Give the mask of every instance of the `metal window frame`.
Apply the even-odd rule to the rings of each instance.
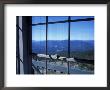
[[[46,49],[46,56],[48,52],[47,46],[48,48],[48,41],[47,43],[48,39],[48,25],[51,24],[55,24],[64,23],[68,23],[68,58],[70,58],[70,36],[71,26],[71,22],[76,22],[89,21],[93,21],[94,19],[95,18],[91,18],[77,19],[71,20],[71,15],[70,17],[69,15],[67,20],[58,21],[50,22],[48,20],[48,16],[45,16],[46,19],[46,23],[42,23],[32,24],[31,26],[45,25],[46,25],[46,47],[45,45]],[[70,66],[69,68],[70,64],[69,66],[70,62],[68,60],[67,65],[68,66],[67,71],[68,75],[70,73],[69,70]],[[46,75],[47,73],[47,67],[48,69],[47,62],[47,58],[46,61]]]
[[[19,49],[19,28],[16,27],[16,44],[17,42],[16,47],[16,56],[17,54],[16,59],[16,74],[20,74],[20,62],[19,58],[20,60]],[[19,17],[17,15],[16,19],[16,23],[18,27],[19,27],[18,23],[19,25]]]

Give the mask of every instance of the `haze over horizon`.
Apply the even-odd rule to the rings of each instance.
[[[93,40],[69,40],[72,41],[95,41]],[[46,40],[49,41],[69,41],[67,39],[65,40]],[[31,40],[34,41],[47,41],[45,40]]]

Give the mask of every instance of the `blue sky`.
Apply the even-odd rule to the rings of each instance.
[[[71,22],[70,38],[72,40],[94,40],[94,21],[85,21],[81,22]],[[48,40],[67,40],[68,38],[68,23],[59,23],[57,24],[49,24],[48,27]],[[46,25],[40,25],[36,26],[32,26],[32,40],[41,41],[46,39]],[[32,17],[32,22],[33,24],[38,23],[44,23],[46,22],[46,18],[42,16],[35,16],[37,17]],[[49,22],[62,20],[66,20],[69,18],[66,16],[49,16]],[[90,18],[90,17],[95,18],[92,16],[71,16],[72,21],[73,20],[75,19]]]

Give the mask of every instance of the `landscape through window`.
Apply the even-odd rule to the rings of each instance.
[[[94,32],[94,16],[33,16],[32,19],[32,55],[33,53],[32,61],[33,65],[37,68],[35,69],[34,70],[35,74],[94,74]]]

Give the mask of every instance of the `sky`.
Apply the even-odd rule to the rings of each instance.
[[[73,40],[94,40],[94,21],[84,21],[82,22],[71,22],[70,33],[70,39]],[[59,23],[57,24],[48,24],[48,36],[47,34],[48,40],[67,40],[68,38],[68,23]],[[35,26],[32,26],[32,40],[41,41],[46,40],[46,25],[39,25]],[[45,23],[46,21],[46,20],[45,16],[37,16],[35,17],[36,16],[32,17],[32,24],[41,23]],[[66,16],[49,16],[48,19],[49,22],[60,21],[66,20],[69,18]],[[71,20],[79,19],[88,18],[94,18],[94,16],[71,16]]]

